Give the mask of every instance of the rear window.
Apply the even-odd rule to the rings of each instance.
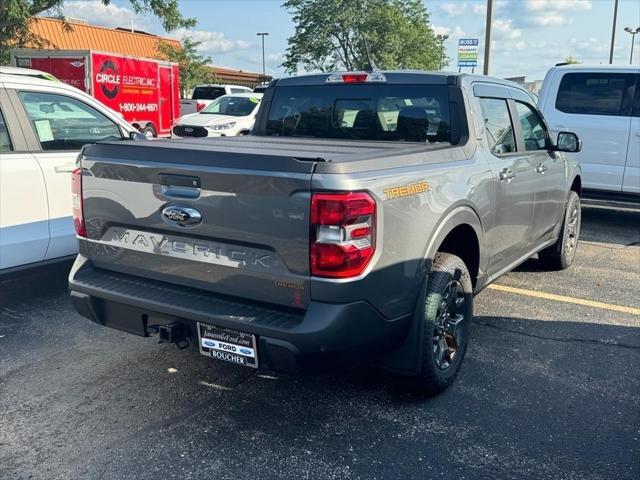
[[[447,88],[443,85],[358,85],[328,85],[280,87],[275,90],[264,134],[274,136],[417,142],[449,142],[451,138]]]
[[[226,93],[224,87],[216,87],[200,86],[194,88],[192,99],[197,100],[213,100],[223,95]]]
[[[573,114],[594,115],[625,116],[630,115],[635,79],[635,74],[611,73],[569,73],[564,75],[560,84],[556,101],[556,109],[565,113]]]

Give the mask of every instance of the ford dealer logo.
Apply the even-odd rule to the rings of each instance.
[[[165,222],[185,227],[199,225],[202,221],[202,216],[200,212],[194,208],[183,206],[173,205],[165,207],[162,211],[161,214]]]

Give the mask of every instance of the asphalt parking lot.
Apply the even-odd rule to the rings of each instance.
[[[318,375],[300,377],[258,373],[155,342],[102,328],[73,313],[66,294],[66,272],[60,267],[0,284],[0,479],[38,479],[367,478],[489,478],[628,479],[640,477],[640,213],[584,209],[582,241],[573,268],[563,272],[544,272],[533,258],[476,297],[473,337],[457,384],[440,396],[429,399],[413,397],[402,390],[390,375],[360,366]]]

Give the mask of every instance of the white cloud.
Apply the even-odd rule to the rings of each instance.
[[[446,27],[447,26],[432,25],[431,27],[436,35],[441,34],[448,35],[452,38],[457,38],[465,36],[466,34],[462,28],[458,24],[454,28]]]
[[[494,38],[499,39],[505,39],[514,40],[520,38],[522,34],[521,30],[513,27],[511,20],[499,19],[495,19],[493,22],[493,31],[496,33]]]
[[[245,50],[251,47],[251,43],[244,40],[236,40],[227,38],[224,33],[220,32],[199,30],[189,30],[181,27],[171,34],[179,39],[189,36],[193,40],[201,43],[198,49],[201,52],[209,54],[225,53],[240,50]]]
[[[480,14],[486,15],[486,4],[482,3],[484,4],[473,4],[472,9],[473,13],[477,15]]]
[[[131,25],[131,19],[134,18],[134,27],[141,28],[140,21],[132,10],[128,8],[118,6],[113,4],[105,5],[98,0],[73,0],[65,2],[63,12],[66,17],[86,21],[93,25],[103,26],[111,28],[118,27],[127,27]]]
[[[591,10],[592,6],[591,0],[513,0],[501,3],[496,10],[500,16],[511,19],[515,26],[525,28],[548,27],[554,27],[572,24],[576,15]]]
[[[438,4],[438,8],[443,12],[450,17],[456,17],[464,15],[467,12],[468,6],[466,3],[456,2],[449,3],[444,3]]]

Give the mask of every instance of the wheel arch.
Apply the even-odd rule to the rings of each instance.
[[[580,198],[582,195],[582,181],[581,176],[580,174],[576,174],[573,179],[571,184],[570,191],[573,191],[577,193]]]
[[[425,256],[425,273],[429,269],[436,253],[440,251],[453,254],[461,258],[465,263],[472,277],[475,289],[478,279],[484,275],[488,261],[485,245],[485,239],[484,232],[480,218],[477,213],[470,205],[459,205],[448,212],[439,223],[429,241]]]

